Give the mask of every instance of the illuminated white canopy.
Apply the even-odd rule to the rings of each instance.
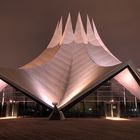
[[[103,82],[111,77],[113,77],[121,84],[127,89],[135,96],[140,100],[140,89],[139,82],[140,76],[136,69],[131,62],[125,63],[121,63],[108,49],[104,44],[101,39],[98,33],[94,22],[87,17],[87,27],[85,31],[80,14],[78,16],[76,26],[74,31],[73,31],[71,18],[69,14],[64,31],[62,33],[62,18],[58,23],[52,39],[49,44],[45,51],[41,53],[38,57],[29,63],[17,69],[0,68],[0,78],[2,79],[0,82],[0,91],[7,85],[5,82],[9,83],[17,88],[48,106],[53,107],[52,103],[57,102],[58,104],[58,108],[62,109],[67,105],[80,97]]]

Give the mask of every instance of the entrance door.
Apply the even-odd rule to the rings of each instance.
[[[120,117],[120,106],[119,102],[106,102],[105,105],[105,111],[106,117]]]

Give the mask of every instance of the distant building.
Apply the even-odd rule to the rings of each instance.
[[[124,63],[118,60],[107,48],[102,41],[96,29],[94,21],[87,16],[87,27],[85,30],[84,28],[80,14],[78,16],[76,25],[73,31],[70,14],[68,17],[65,27],[64,32],[62,30],[62,18],[58,23],[52,39],[46,49],[34,60],[18,69],[4,68],[0,68],[0,79],[1,103],[1,116],[48,116],[54,108],[53,104],[57,102],[57,108],[62,111],[66,117],[95,117],[108,116],[112,117],[131,116],[140,116],[140,74],[130,60]]]

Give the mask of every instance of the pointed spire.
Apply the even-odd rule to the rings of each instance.
[[[93,30],[94,30],[94,34],[98,42],[102,47],[104,50],[105,50],[119,62],[122,62],[118,60],[109,50],[105,45],[101,39],[98,33],[94,22],[92,18]]]
[[[58,29],[58,30],[62,36],[62,17],[61,17],[59,22]]]
[[[71,18],[70,13],[69,13],[66,24],[65,29],[63,34],[62,39],[60,43],[61,44],[68,44],[72,42],[73,42],[74,38],[74,36],[72,26]]]
[[[90,20],[88,14],[87,17],[87,35],[88,43],[89,41],[92,45],[99,46],[100,45],[95,36],[92,28]]]
[[[98,33],[94,22],[92,18],[93,30],[94,30],[94,34],[99,44],[108,52],[110,52],[101,39]]]
[[[51,40],[47,48],[52,48],[59,44],[62,36],[62,16],[59,23],[59,21],[58,21],[55,31]]]
[[[83,25],[81,18],[81,16],[79,12],[78,15],[76,26],[74,35],[74,39],[76,43],[83,43],[87,44],[88,42],[87,38]]]

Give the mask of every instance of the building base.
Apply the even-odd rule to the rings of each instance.
[[[58,110],[57,106],[55,105],[54,104],[54,108],[52,112],[49,117],[49,120],[64,120],[65,118],[63,112]]]

